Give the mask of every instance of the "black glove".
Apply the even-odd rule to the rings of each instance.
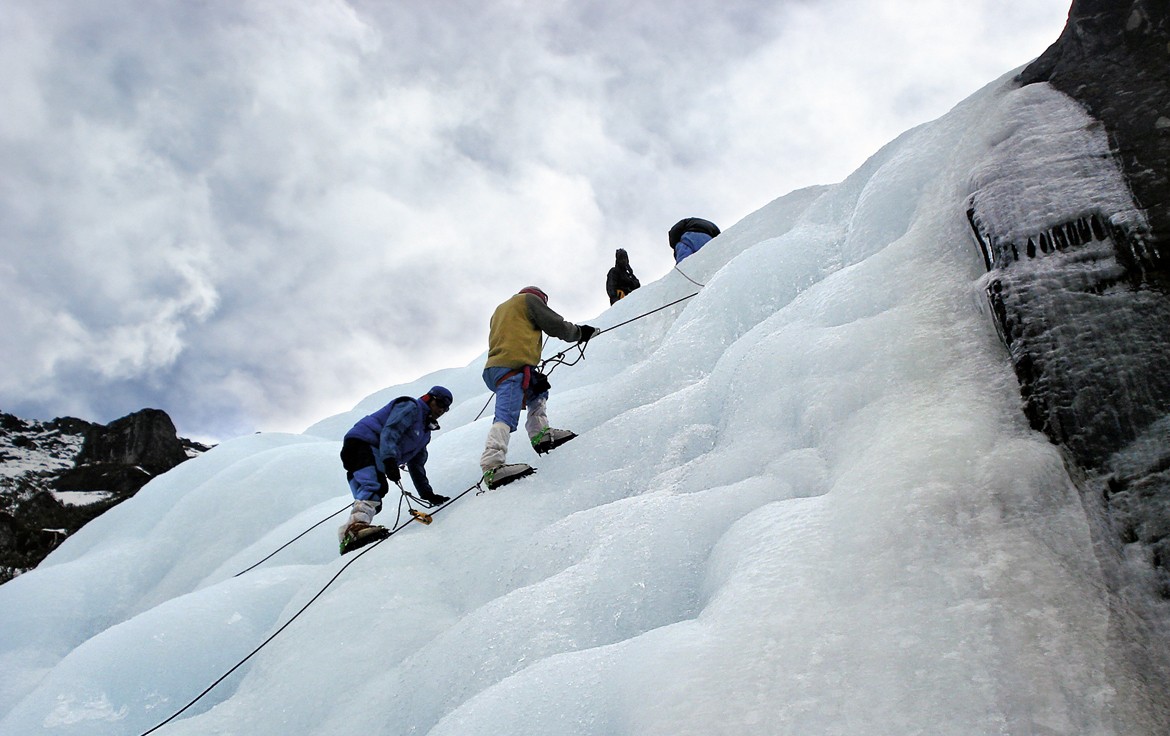
[[[587,325],[581,324],[583,325],[579,325],[580,335],[579,342],[586,342],[594,336],[598,332],[597,328]]]
[[[401,479],[400,469],[394,460],[388,459],[385,464],[385,474],[391,483],[399,483]]]

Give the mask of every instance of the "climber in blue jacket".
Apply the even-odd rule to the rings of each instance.
[[[713,223],[707,220],[699,218],[685,218],[674,225],[670,230],[668,236],[670,245],[674,252],[676,264],[696,252],[712,239],[720,234],[719,228]]]
[[[338,532],[343,553],[371,535],[385,529],[371,525],[372,517],[381,510],[382,500],[389,491],[389,482],[401,484],[400,466],[406,467],[420,499],[435,507],[450,499],[434,493],[425,471],[431,431],[439,428],[436,420],[448,410],[453,400],[451,392],[443,386],[434,386],[420,399],[407,396],[397,398],[373,413],[362,418],[344,437],[341,457],[355,502],[349,518]]]

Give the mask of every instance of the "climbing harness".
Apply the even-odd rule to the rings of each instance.
[[[583,359],[585,350],[588,344],[598,336],[633,322],[644,318],[698,295],[697,291],[693,293],[655,309],[596,332],[588,341],[574,344],[565,350],[541,361],[537,370],[547,378],[558,365],[574,366]],[[491,402],[495,395],[493,391],[473,421],[478,421]],[[702,285],[683,274],[680,269],[679,273],[696,285],[702,287]],[[578,351],[575,358],[569,359],[565,357],[574,351]]]

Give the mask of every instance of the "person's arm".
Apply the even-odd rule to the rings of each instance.
[[[424,498],[433,494],[433,490],[430,484],[425,471],[425,464],[428,458],[428,450],[424,448],[407,463],[407,468],[414,486],[418,494]]]
[[[378,459],[385,469],[391,463],[397,466],[401,454],[400,450],[403,434],[413,426],[420,410],[417,404],[412,401],[403,401],[393,407],[381,432],[378,453]]]
[[[557,313],[551,309],[538,297],[533,294],[526,294],[526,300],[529,318],[536,327],[548,335],[569,342],[578,342],[581,337],[581,332],[578,326],[565,320]]]
[[[614,267],[609,270],[606,281],[606,289],[611,305],[615,303],[618,299],[617,294],[617,289],[616,280],[619,275],[617,267]]]

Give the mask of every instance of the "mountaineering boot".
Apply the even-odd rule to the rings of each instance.
[[[389,536],[389,531],[384,527],[376,525],[371,525],[361,522],[355,522],[348,525],[343,532],[339,548],[342,555],[360,548]]]
[[[570,431],[546,427],[535,436],[531,440],[533,448],[539,455],[545,454],[558,447],[575,438],[577,435]]]
[[[516,464],[505,464],[489,469],[484,473],[483,480],[488,489],[495,489],[519,479],[535,473],[535,469],[526,464],[518,463]]]

